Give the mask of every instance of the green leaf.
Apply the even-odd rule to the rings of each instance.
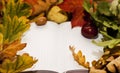
[[[91,10],[89,10],[93,7],[92,6],[88,0],[84,0],[84,2],[83,6],[86,11],[91,14]]]
[[[113,15],[117,16],[118,14],[118,8],[117,7],[119,3],[119,0],[113,0],[110,6],[110,11],[111,11]]]
[[[108,16],[112,15],[111,14],[110,9],[109,11],[110,5],[108,2],[103,1],[99,3],[98,2],[98,7],[97,8],[101,15],[102,14]]]
[[[112,39],[114,40],[110,40],[101,42],[97,42],[93,40],[92,42],[97,45],[100,46],[105,47],[109,46],[107,47],[112,48],[115,46],[119,43],[120,43],[120,39]]]
[[[15,41],[13,40],[21,39],[21,37],[25,31],[26,31],[30,28],[30,24],[28,22],[29,20],[24,16],[17,18],[19,17],[15,16],[12,18],[8,17],[10,16],[6,16],[2,19],[4,19],[3,27],[0,27],[4,30],[1,32],[4,36],[3,41],[5,43],[9,43]]]
[[[3,8],[3,15],[4,13],[3,18],[2,24],[0,24],[0,33],[4,34],[3,35],[3,44],[5,44],[13,42],[14,40],[21,39],[22,34],[29,29],[30,25],[28,22],[30,20],[26,19],[31,15],[31,11],[30,6],[28,6],[25,2],[24,4],[23,0],[8,0],[6,4],[5,1],[6,0],[2,0]]]
[[[22,56],[19,55],[15,58],[17,59],[12,60],[8,59],[5,59],[0,68],[0,73],[18,73],[28,68],[33,67],[31,66],[37,62],[38,61],[32,58],[34,57],[32,57],[27,54],[23,54]]]
[[[117,23],[109,21],[103,21],[103,25],[106,27],[111,28],[115,30],[118,30],[120,28],[117,24]]]
[[[14,16],[22,17],[20,16],[24,16],[29,17],[32,13],[31,7],[26,3],[22,1],[24,0],[16,0],[18,1],[14,0],[8,0],[6,4],[4,0],[3,1],[3,11],[5,15],[9,15],[12,19]]]
[[[104,39],[107,38],[107,40],[115,39],[113,37],[107,34],[107,31],[100,31],[100,32],[104,37]]]

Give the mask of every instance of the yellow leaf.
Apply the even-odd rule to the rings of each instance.
[[[90,68],[89,62],[86,62],[86,59],[84,55],[81,54],[83,53],[79,50],[77,54],[75,53],[75,49],[72,45],[72,47],[70,46],[69,48],[71,51],[73,55],[75,61],[80,65],[84,66],[86,68]]]
[[[27,53],[23,54],[22,56],[18,55],[14,60],[6,59],[4,60],[0,68],[0,73],[18,73],[24,70],[33,66],[33,64],[34,64],[38,61],[32,58],[34,57],[29,56],[29,54],[25,54]]]
[[[2,46],[3,42],[3,35],[4,34],[0,33],[0,51],[2,51],[2,50],[3,44]]]

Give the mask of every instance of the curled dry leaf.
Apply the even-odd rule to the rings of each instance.
[[[77,54],[75,52],[75,48],[72,46],[69,47],[69,48],[71,51],[75,61],[79,64],[85,67],[85,68],[89,68],[90,67],[89,62],[86,62],[86,58],[85,57],[80,50],[79,50]]]

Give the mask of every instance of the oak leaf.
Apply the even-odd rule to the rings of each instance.
[[[75,53],[75,48],[72,46],[69,47],[69,48],[71,51],[75,61],[80,65],[84,66],[86,68],[90,68],[90,66],[89,62],[86,62],[86,58],[85,57],[79,49],[78,53]]]

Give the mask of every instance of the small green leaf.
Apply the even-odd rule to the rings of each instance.
[[[114,40],[110,40],[101,42],[97,42],[93,40],[92,42],[97,45],[99,46],[112,48],[118,44],[119,42],[120,44],[120,39],[112,39]]]
[[[93,7],[92,6],[88,0],[84,0],[84,2],[83,6],[85,10],[89,13],[91,13],[91,10],[89,10]]]
[[[111,13],[109,9],[110,5],[108,2],[103,1],[103,2],[98,3],[98,7],[97,8],[100,13],[104,15],[109,16],[111,15]]]

